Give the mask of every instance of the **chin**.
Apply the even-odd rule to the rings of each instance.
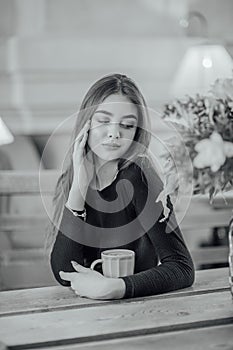
[[[94,152],[97,157],[105,161],[110,161],[118,159],[122,156],[121,151],[118,155],[117,151],[115,154],[111,154],[106,152]]]
[[[97,155],[98,157],[99,158],[105,161],[111,161],[116,160],[120,158],[120,156],[116,156],[118,155],[114,156],[114,157],[109,155],[109,156],[106,155],[105,157],[102,153],[102,155]]]

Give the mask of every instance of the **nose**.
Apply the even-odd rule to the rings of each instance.
[[[113,123],[110,125],[109,126],[108,133],[108,137],[112,139],[116,139],[120,138],[119,126],[117,124]]]

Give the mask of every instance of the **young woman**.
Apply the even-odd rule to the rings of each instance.
[[[91,87],[85,96],[78,115],[72,139],[68,167],[58,180],[54,200],[55,208],[53,222],[49,235],[49,244],[52,248],[50,258],[52,270],[57,281],[64,286],[70,286],[77,295],[95,299],[115,299],[144,296],[162,293],[190,286],[194,280],[194,270],[193,263],[176,222],[169,196],[166,201],[170,211],[169,217],[165,218],[162,203],[155,200],[163,189],[163,184],[158,175],[148,154],[148,148],[150,141],[150,123],[145,101],[141,93],[133,81],[124,75],[112,74],[102,78]],[[120,278],[111,278],[103,276],[101,269],[94,271],[90,269],[91,262],[100,257],[102,251],[112,248],[132,249],[135,253],[135,274]]]

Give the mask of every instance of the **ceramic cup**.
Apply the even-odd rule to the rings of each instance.
[[[91,263],[90,269],[94,269],[97,264],[100,263],[102,264],[103,275],[107,277],[115,278],[122,277],[129,275],[131,275],[134,273],[135,257],[135,252],[131,250],[123,249],[113,249],[109,250],[106,250],[101,253],[101,259],[98,259]]]

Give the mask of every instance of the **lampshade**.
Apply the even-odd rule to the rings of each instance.
[[[195,95],[196,93],[205,94],[209,91],[211,86],[217,78],[228,78],[232,76],[233,68],[233,62],[231,57],[223,46],[219,45],[196,45],[188,49],[183,58],[173,81],[171,89],[171,95],[174,97],[181,97],[187,94],[190,95]]]
[[[11,143],[13,142],[14,138],[10,131],[5,124],[1,118],[0,116],[0,145]]]

